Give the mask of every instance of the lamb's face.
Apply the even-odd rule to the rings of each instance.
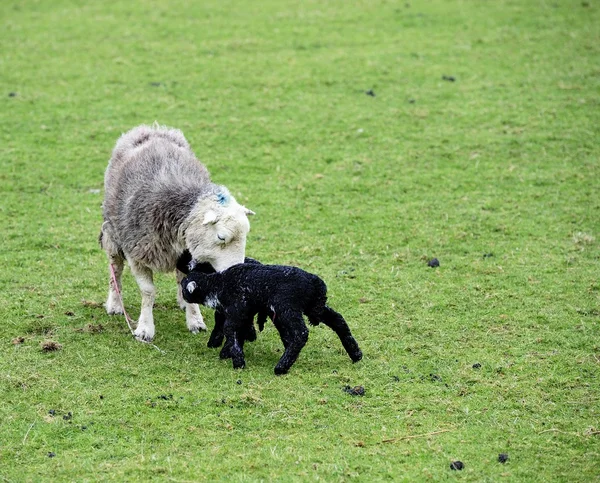
[[[193,259],[199,262],[209,262],[216,271],[222,271],[233,265],[244,262],[245,254],[246,239],[250,228],[248,217],[253,212],[239,204],[230,195],[223,203],[217,195],[214,199],[209,200],[203,206],[197,217],[191,222],[186,234],[186,243]]]
[[[207,290],[206,275],[192,272],[192,273],[183,279],[181,283],[183,298],[189,303],[204,304],[207,294]]]

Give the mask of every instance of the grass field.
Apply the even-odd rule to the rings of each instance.
[[[0,481],[444,481],[599,481],[600,456],[600,4],[597,0],[392,1],[127,1],[5,0],[0,6]],[[180,128],[216,182],[227,185],[239,201],[255,211],[246,253],[268,263],[295,264],[321,275],[328,282],[331,305],[345,316],[366,357],[353,365],[333,332],[323,327],[312,328],[308,344],[287,376],[272,374],[283,347],[271,323],[246,350],[247,369],[237,371],[206,346],[207,334],[190,335],[176,303],[174,275],[157,276],[156,349],[133,340],[122,317],[109,317],[102,307],[109,282],[106,261],[98,246],[104,170],[118,136],[135,125],[155,122]],[[141,298],[128,270],[124,276],[125,305],[135,318]],[[343,388],[363,385],[365,396],[351,396]],[[42,351],[45,341],[61,344],[61,350]],[[462,472],[449,469],[456,459],[465,463]],[[210,330],[213,312],[203,310]],[[426,265],[435,256],[440,267]]]

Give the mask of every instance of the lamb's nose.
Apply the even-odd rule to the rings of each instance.
[[[197,286],[195,282],[192,281],[188,283],[186,287],[187,291],[191,293],[195,290],[196,286]]]

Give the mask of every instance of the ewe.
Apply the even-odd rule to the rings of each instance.
[[[155,297],[153,271],[174,271],[180,254],[187,249],[197,262],[208,262],[219,271],[244,261],[246,237],[250,227],[247,216],[254,213],[238,203],[225,187],[211,183],[208,171],[196,158],[181,131],[163,127],[142,125],[122,135],[116,144],[105,174],[105,196],[103,206],[103,223],[99,239],[102,247],[107,253],[111,275],[106,309],[109,314],[123,314],[123,307],[119,296],[121,289],[121,277],[125,259],[140,288],[142,298],[141,309],[135,335],[141,341],[149,342],[154,338],[155,330],[152,310]],[[179,288],[178,299],[180,306],[186,310],[186,326],[193,333],[206,329],[198,305],[185,303]],[[185,275],[177,269],[177,281],[181,281]]]

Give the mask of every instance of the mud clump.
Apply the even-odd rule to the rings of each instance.
[[[498,461],[503,464],[507,462],[509,458],[508,455],[509,454],[501,453],[498,457]]]
[[[427,265],[432,268],[436,268],[440,266],[440,263],[438,259],[437,258],[433,258],[427,262]]]
[[[460,461],[455,461],[450,464],[450,466],[451,470],[455,470],[459,471],[463,470],[464,466],[464,464]]]
[[[343,388],[344,392],[345,392],[353,396],[364,396],[365,392],[365,390],[363,386],[356,386],[352,387],[347,385]]]
[[[62,344],[59,343],[51,340],[47,340],[42,342],[40,346],[42,351],[47,352],[49,352],[58,351],[62,349]]]

